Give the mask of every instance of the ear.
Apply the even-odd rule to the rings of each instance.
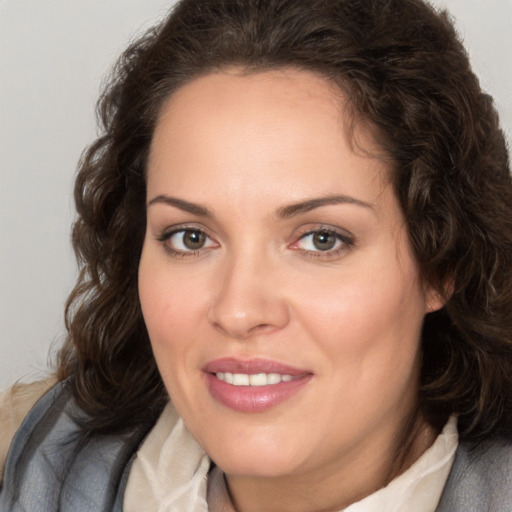
[[[438,310],[442,309],[451,296],[453,292],[453,284],[450,279],[450,282],[445,283],[442,290],[429,284],[426,284],[424,288],[425,308],[425,314],[431,313]]]

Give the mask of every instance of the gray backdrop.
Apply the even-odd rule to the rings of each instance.
[[[75,265],[69,242],[69,228],[73,218],[71,191],[76,163],[82,150],[95,137],[94,105],[103,77],[116,57],[135,35],[161,17],[174,2],[166,0],[0,0],[0,351],[0,389],[19,379],[29,381],[39,377],[48,371],[48,355],[55,352],[64,335],[62,307],[74,281]],[[436,0],[435,4],[447,7],[454,15],[485,89],[495,96],[510,141],[512,134],[512,0]]]

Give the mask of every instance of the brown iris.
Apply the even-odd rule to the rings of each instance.
[[[192,250],[197,250],[203,248],[206,240],[206,236],[203,232],[194,230],[185,230],[183,236],[183,243],[186,248]]]
[[[319,231],[313,235],[313,243],[316,249],[321,251],[325,251],[333,249],[336,245],[337,239],[336,235],[328,231]]]

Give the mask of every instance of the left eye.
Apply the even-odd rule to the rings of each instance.
[[[327,230],[320,230],[308,233],[307,233],[301,237],[295,245],[299,249],[306,251],[319,251],[323,252],[334,251],[344,246],[348,241],[345,237],[335,232]]]
[[[181,252],[188,252],[197,251],[206,248],[216,246],[215,242],[212,240],[202,231],[194,229],[182,229],[171,234],[167,238],[167,245],[174,250]]]

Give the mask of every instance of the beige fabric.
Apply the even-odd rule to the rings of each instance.
[[[4,391],[0,391],[0,482],[2,481],[5,462],[8,450],[15,433],[30,410],[40,397],[58,381],[54,375],[48,378],[48,379],[28,384],[17,384]]]
[[[208,512],[206,499],[207,476],[211,461],[189,433],[173,407],[168,403],[159,419],[140,448],[131,469],[124,498],[124,512],[140,512],[143,503],[145,512],[166,512],[170,511],[191,512]]]

